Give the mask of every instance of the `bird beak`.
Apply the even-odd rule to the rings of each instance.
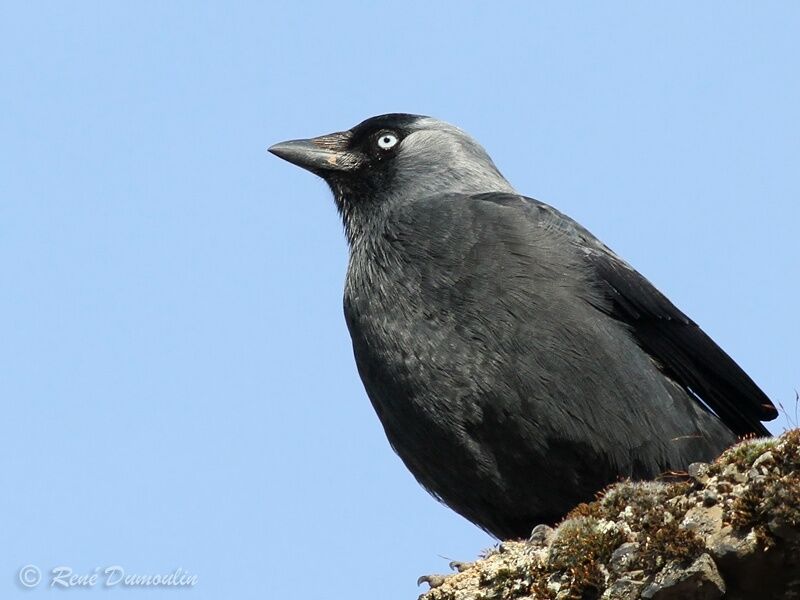
[[[278,143],[268,148],[269,152],[291,163],[316,173],[327,171],[350,171],[356,169],[362,162],[361,154],[347,150],[347,145],[351,136],[351,132],[339,132],[309,139],[292,140]]]

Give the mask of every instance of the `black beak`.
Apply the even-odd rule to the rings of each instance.
[[[275,144],[268,149],[269,152],[291,163],[316,173],[327,171],[348,171],[356,169],[362,162],[361,154],[347,150],[347,144],[351,136],[350,132],[339,132],[315,138],[286,141]]]

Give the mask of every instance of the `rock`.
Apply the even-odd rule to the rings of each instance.
[[[760,455],[753,463],[752,468],[758,468],[764,465],[770,465],[775,463],[775,459],[773,454],[770,450]]]
[[[748,472],[746,476],[747,482],[753,484],[757,484],[761,483],[766,479],[766,475],[756,468],[751,468]]]
[[[720,494],[728,494],[733,491],[733,487],[728,481],[722,481],[716,484],[716,491]]]
[[[736,483],[744,483],[746,480],[746,475],[740,471],[740,467],[734,463],[726,465],[724,469],[721,476]]]
[[[533,529],[529,538],[530,543],[543,546],[549,543],[553,538],[555,530],[548,525],[540,524]]]
[[[637,600],[641,597],[640,593],[644,585],[644,581],[637,581],[629,579],[618,579],[604,591],[600,600]]]
[[[611,555],[609,562],[609,569],[614,572],[619,573],[623,573],[628,570],[636,556],[636,554],[639,544],[635,542],[627,542],[618,547]]]
[[[709,463],[697,462],[689,465],[687,469],[688,476],[700,483],[706,484],[708,478],[708,472],[710,467]]]
[[[769,530],[774,536],[783,540],[794,541],[800,538],[800,528],[780,519],[772,519],[767,525]]]
[[[756,537],[752,532],[746,535],[742,535],[729,526],[725,526],[716,533],[710,536],[706,542],[706,546],[717,561],[724,564],[735,564],[741,562],[749,555],[754,553],[758,548]]]
[[[706,489],[703,494],[703,504],[705,507],[709,507],[713,506],[717,503],[718,499],[718,495],[714,490]]]
[[[718,532],[722,529],[722,508],[716,505],[709,507],[705,505],[705,496],[703,504],[695,506],[687,511],[681,523],[681,527],[693,531],[706,537],[710,536]]]
[[[708,554],[703,554],[687,568],[682,568],[680,564],[672,563],[666,566],[660,573],[656,575],[655,580],[642,591],[641,596],[642,600],[716,600],[724,596],[726,588],[714,562]]]
[[[688,469],[693,481],[680,483],[624,482],[609,487],[596,502],[580,505],[556,527],[538,525],[528,541],[504,541],[473,563],[458,563],[458,574],[421,578],[433,586],[421,600],[573,600],[578,599],[617,600],[777,600],[800,599],[800,430],[793,430],[776,439],[763,439],[743,442],[726,451],[714,464],[697,463]]]

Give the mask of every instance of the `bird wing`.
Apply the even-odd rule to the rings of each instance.
[[[662,371],[701,400],[735,433],[741,436],[749,434],[770,435],[760,421],[773,420],[778,413],[774,405],[745,372],[693,321],[674,305],[645,278],[579,224],[550,206],[533,199],[511,194],[479,194],[475,198],[523,211],[529,219],[536,220],[536,226],[554,229],[568,238],[584,261],[608,302],[593,304],[596,308],[628,326],[641,346],[656,362]]]

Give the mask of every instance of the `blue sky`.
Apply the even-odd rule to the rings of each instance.
[[[28,591],[16,583],[20,566],[71,566],[79,575],[117,564],[137,574],[166,573],[180,567],[199,577],[194,589],[76,590],[75,595],[123,594],[138,598],[417,597],[416,576],[446,570],[449,559],[469,560],[492,542],[488,536],[424,494],[390,449],[358,380],[340,307],[347,248],[325,184],[264,152],[272,142],[344,129],[371,115],[396,111],[430,114],[457,124],[480,140],[515,187],[575,217],[634,265],[707,330],[775,400],[794,410],[800,335],[798,245],[800,141],[800,10],[796,3],[612,3],[406,3],[4,2],[0,8],[0,233],[0,388],[4,417],[0,423],[0,597],[34,598],[59,592],[41,585]]]

